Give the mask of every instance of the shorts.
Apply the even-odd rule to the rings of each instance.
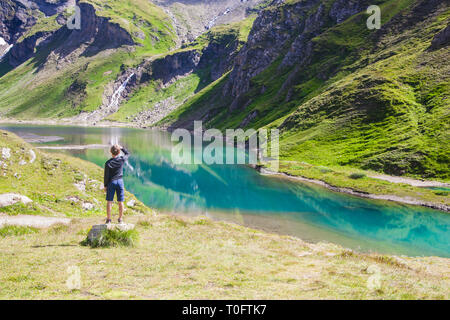
[[[120,202],[124,202],[124,192],[125,194],[123,178],[118,180],[114,180],[109,183],[107,187],[107,191],[106,200],[109,201],[114,201],[114,197],[116,193],[117,195],[117,201]]]

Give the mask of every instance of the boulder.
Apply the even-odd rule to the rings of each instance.
[[[32,200],[25,196],[19,194],[9,193],[7,194],[0,194],[0,208],[16,204],[16,203],[21,202],[24,204],[27,204],[32,202]]]
[[[10,158],[11,156],[11,149],[9,148],[2,148],[2,158],[6,160]]]
[[[82,208],[87,211],[92,210],[95,208],[95,205],[91,203],[87,202],[85,202],[82,204]]]
[[[450,26],[447,26],[447,27],[437,34],[435,36],[432,41],[431,48],[433,49],[437,49],[441,47],[448,46],[446,45],[450,44]]]
[[[89,242],[92,242],[99,237],[104,230],[114,230],[127,231],[131,230],[135,228],[135,225],[133,224],[121,223],[123,224],[108,224],[94,225],[89,232],[87,237]]]

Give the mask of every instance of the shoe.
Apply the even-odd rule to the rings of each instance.
[[[112,223],[111,219],[107,219],[105,223],[106,224],[111,224]]]
[[[123,219],[118,219],[118,223],[121,224],[123,223]]]

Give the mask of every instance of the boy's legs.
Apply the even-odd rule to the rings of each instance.
[[[111,220],[111,211],[113,203],[113,201],[107,201],[107,219],[110,220]]]
[[[116,190],[115,186],[113,182],[110,182],[108,186],[107,187],[107,193],[106,197],[107,203],[107,220],[111,220],[111,210],[113,205],[114,197]]]
[[[119,219],[121,220],[123,216],[124,206],[124,202],[118,202],[119,208]]]
[[[118,181],[117,195],[117,199],[119,206],[119,221],[122,221],[123,214],[124,208],[125,193],[123,180],[121,179],[119,180]]]

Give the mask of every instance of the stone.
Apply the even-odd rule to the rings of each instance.
[[[34,151],[30,149],[29,151],[31,158],[29,162],[30,162],[30,164],[34,163],[34,162],[36,159],[36,155]]]
[[[127,202],[127,206],[130,207],[134,207],[136,203],[136,201],[135,200],[131,200]]]
[[[450,26],[447,26],[447,27],[437,34],[435,36],[432,41],[432,45],[430,46],[434,49],[437,49],[441,47],[448,46],[446,45],[450,44]]]
[[[84,182],[80,182],[78,183],[74,183],[74,185],[79,191],[84,192],[85,192],[86,188],[86,186]]]
[[[108,224],[94,225],[89,232],[87,238],[88,236],[88,241],[91,242],[100,237],[101,233],[105,230],[114,230],[127,231],[131,230],[135,228],[135,225],[133,224],[121,223],[123,224]]]
[[[11,156],[11,149],[9,148],[2,148],[2,158],[5,159],[9,159]]]
[[[19,194],[9,193],[7,194],[0,194],[0,208],[13,205],[19,202],[22,202],[23,204],[27,204],[32,202],[32,200],[25,196]]]
[[[94,209],[95,205],[91,203],[87,202],[84,202],[82,205],[82,207],[83,209],[88,211]]]

